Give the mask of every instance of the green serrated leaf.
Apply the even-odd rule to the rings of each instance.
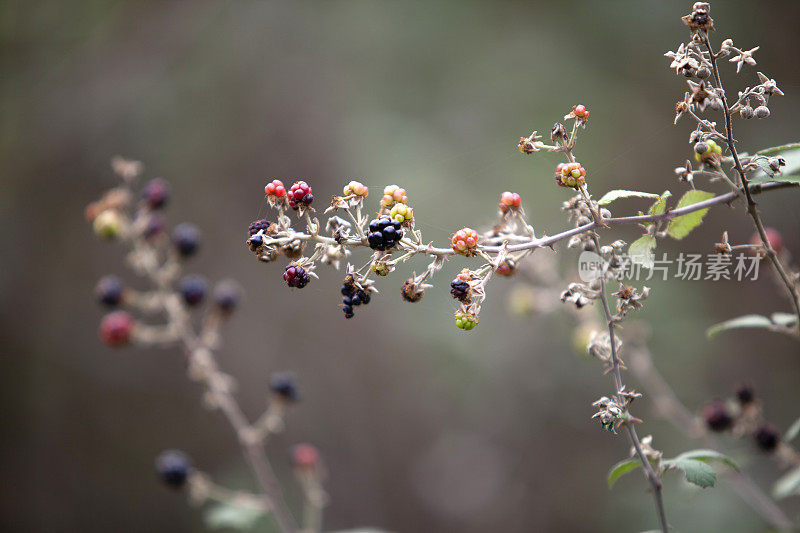
[[[248,530],[253,528],[255,524],[266,513],[262,510],[249,507],[236,506],[224,503],[218,503],[209,508],[204,514],[204,519],[208,527],[214,529],[228,528],[240,530]]]
[[[658,215],[663,214],[666,208],[667,201],[671,196],[671,192],[667,190],[664,192],[654,204],[652,204],[648,211],[648,214],[653,215]]]
[[[656,246],[656,239],[653,237],[648,235],[644,235],[629,245],[628,255],[632,262],[640,265],[645,268],[653,268],[655,257],[654,251]]]
[[[685,215],[679,216],[670,221],[667,227],[667,234],[677,240],[683,239],[696,227],[700,225],[708,209],[706,208]],[[697,190],[692,190],[685,193],[681,198],[676,206],[677,209],[698,203],[713,197],[713,193]]]
[[[800,434],[800,417],[789,427],[784,435],[784,439],[787,443],[792,440]]]
[[[612,467],[609,471],[607,478],[608,487],[612,488],[616,481],[622,476],[632,471],[641,466],[641,461],[637,458],[631,458],[619,462]]]
[[[607,205],[618,199],[631,197],[654,198],[659,198],[658,194],[642,192],[641,191],[619,190],[612,190],[603,195],[598,201],[598,205]]]
[[[718,461],[728,466],[737,471],[739,470],[738,465],[729,457],[721,453],[711,449],[698,449],[696,450],[690,450],[679,455],[672,461],[685,460],[696,460],[706,462]]]
[[[797,466],[779,479],[775,484],[773,488],[773,496],[777,499],[782,499],[794,495],[800,495],[800,466]]]
[[[694,459],[682,459],[676,458],[664,463],[667,468],[672,469],[679,469],[683,472],[687,481],[702,488],[714,487],[716,480],[716,474],[713,468],[703,461]]]

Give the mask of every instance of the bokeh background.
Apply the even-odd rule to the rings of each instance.
[[[672,126],[673,105],[685,89],[661,55],[686,36],[679,17],[689,10],[689,2],[474,2],[38,1],[0,3],[2,155],[0,307],[2,439],[0,443],[0,529],[7,531],[199,531],[202,514],[156,482],[151,462],[160,449],[187,449],[200,467],[231,487],[254,487],[222,416],[200,408],[200,389],[185,379],[183,356],[176,350],[109,350],[95,336],[100,310],[91,295],[97,277],[122,270],[122,248],[95,240],[83,218],[83,207],[115,182],[108,161],[115,153],[145,161],[147,177],[163,176],[173,183],[172,221],[195,221],[204,231],[203,251],[189,267],[211,278],[234,277],[247,289],[242,312],[227,328],[220,364],[239,378],[241,403],[252,418],[262,411],[270,371],[292,369],[299,375],[304,400],[292,413],[287,431],[268,446],[293,506],[301,501],[285,457],[290,444],[311,441],[322,450],[330,473],[327,530],[372,526],[400,532],[639,531],[656,526],[644,481],[631,475],[609,492],[604,482],[607,468],[627,454],[627,444],[590,421],[592,401],[611,390],[597,363],[573,353],[567,318],[516,319],[506,308],[512,281],[493,281],[479,328],[467,335],[453,327],[448,283],[461,264],[451,263],[419,304],[409,305],[398,298],[404,270],[379,283],[382,293],[348,322],[338,308],[341,274],[328,269],[304,291],[288,291],[279,277],[283,266],[258,264],[243,245],[246,225],[265,211],[262,190],[267,177],[307,178],[321,203],[353,177],[376,189],[395,182],[408,188],[424,237],[441,243],[461,225],[490,225],[501,190],[519,190],[536,230],[553,233],[567,226],[559,206],[569,193],[552,185],[553,155],[520,156],[515,141],[535,128],[544,132],[576,102],[589,106],[592,120],[577,149],[595,193],[614,188],[680,192],[671,170],[689,156],[688,121]],[[765,399],[767,416],[783,430],[798,416],[800,355],[791,339],[754,331],[705,340],[705,327],[734,315],[787,309],[780,289],[766,276],[753,283],[652,282],[653,293],[639,318],[651,324],[655,363],[693,410],[747,378]],[[772,99],[772,117],[738,126],[737,138],[752,149],[798,139],[798,3],[725,1],[715,4],[716,41],[729,36],[746,48],[761,44],[758,68],[776,78],[787,96]],[[667,511],[679,531],[759,531],[765,524],[721,482],[716,490],[697,491],[675,477],[666,481]],[[718,209],[681,245],[686,251],[705,252],[725,228],[739,242],[750,236],[750,222],[740,209]],[[800,251],[796,191],[760,198],[768,223],[782,230],[788,248]],[[636,409],[668,457],[695,446],[657,418],[646,398]],[[726,441],[727,449],[767,489],[778,471],[746,442]],[[756,72],[748,68],[737,81],[729,67],[724,74],[730,91],[753,82]],[[573,269],[574,253],[560,250],[563,269]],[[621,213],[643,207],[631,200],[614,208]],[[785,506],[797,516],[797,500]],[[675,253],[674,241],[660,248]]]

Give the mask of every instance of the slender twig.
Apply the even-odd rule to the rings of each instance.
[[[800,332],[800,295],[797,288],[779,259],[771,244],[751,193],[748,181],[735,146],[731,115],[717,65],[717,57],[712,48],[707,32],[702,32],[702,39],[709,53],[709,57],[718,94],[722,104],[724,117],[728,148],[731,153],[733,160],[747,203],[747,212],[752,219],[760,237],[766,255],[779,276],[787,291],[795,312],[798,318],[797,327]]]
[[[590,231],[614,226],[632,224],[640,224],[651,222],[668,221],[680,216],[719,205],[729,204],[740,197],[740,192],[736,191],[718,195],[706,200],[677,209],[668,210],[661,214],[649,215],[642,215],[602,219],[601,223],[595,221],[549,236],[538,238],[531,238],[524,241],[506,246],[483,246],[479,249],[494,255],[504,249],[510,252],[549,247],[565,239]],[[265,245],[280,245],[294,240],[318,242],[330,245],[338,244],[333,238],[294,231],[289,237],[269,238],[264,240]],[[404,238],[401,242],[403,248],[413,255],[420,254],[431,256],[445,256],[456,255],[453,249],[413,243]],[[798,187],[800,184],[792,182],[773,182],[764,184],[749,184],[749,190],[752,195],[779,189]],[[344,244],[352,246],[367,246],[361,240],[349,240]]]
[[[647,479],[651,485],[660,525],[663,533],[668,533],[669,528],[663,503],[662,488],[662,483],[643,450],[636,430],[631,421],[627,421],[624,426],[636,453],[642,464]],[[611,371],[614,381],[617,395],[624,390],[624,384],[621,372],[621,367],[616,345],[615,322],[610,309],[606,292],[605,272],[601,272],[599,277],[601,286],[599,295],[609,334],[612,367]],[[600,250],[599,240],[595,233],[592,237],[596,250]]]
[[[142,248],[149,246],[140,239],[132,239],[134,251],[144,251],[143,256],[153,259],[145,262],[143,270],[148,279],[165,295],[164,304],[169,323],[176,324],[180,329],[179,337],[189,356],[190,361],[203,370],[199,376],[206,386],[211,398],[227,419],[236,434],[245,456],[254,472],[258,482],[264,493],[264,497],[282,532],[291,533],[296,532],[296,526],[283,496],[281,488],[259,441],[249,438],[252,433],[252,427],[232,393],[226,376],[218,370],[212,349],[204,343],[192,328],[189,315],[178,296],[171,287],[170,280],[161,274],[155,255]]]

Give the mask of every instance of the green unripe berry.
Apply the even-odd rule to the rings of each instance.
[[[109,209],[102,212],[94,219],[93,228],[96,235],[105,239],[113,240],[119,236],[123,223],[120,215],[117,211]]]

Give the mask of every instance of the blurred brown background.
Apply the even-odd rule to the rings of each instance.
[[[577,150],[596,193],[612,188],[681,191],[671,171],[689,155],[688,120],[672,127],[673,104],[685,89],[661,55],[686,37],[680,19],[690,2],[412,2],[100,1],[3,1],[0,8],[2,139],[1,387],[0,528],[5,531],[199,531],[202,514],[156,482],[152,460],[165,447],[185,448],[216,480],[247,489],[253,484],[224,419],[199,407],[199,388],[186,381],[178,350],[109,350],[95,336],[101,311],[92,300],[93,283],[103,274],[123,271],[120,248],[96,241],[83,219],[83,207],[114,182],[107,161],[116,153],[145,161],[147,177],[163,176],[173,183],[172,221],[191,220],[204,229],[204,249],[190,267],[212,279],[234,277],[247,288],[243,310],[227,329],[221,364],[240,379],[240,399],[252,418],[263,409],[268,372],[292,368],[300,378],[304,401],[291,415],[288,431],[271,442],[269,452],[295,506],[301,499],[285,461],[287,447],[301,440],[318,444],[330,469],[327,530],[370,525],[396,531],[639,531],[656,525],[644,481],[633,475],[608,491],[605,471],[627,453],[627,444],[590,421],[592,400],[611,390],[598,365],[573,355],[568,322],[546,317],[529,323],[512,317],[505,308],[511,281],[494,281],[478,329],[467,335],[453,327],[448,283],[459,266],[453,261],[421,303],[412,306],[399,300],[404,270],[379,283],[382,293],[348,322],[338,308],[341,274],[323,268],[320,279],[302,291],[288,291],[280,279],[281,265],[259,265],[242,245],[247,224],[264,211],[262,189],[267,178],[308,178],[320,203],[353,177],[376,189],[393,182],[407,187],[425,238],[441,242],[460,226],[490,224],[501,190],[518,190],[537,231],[554,233],[567,225],[559,209],[568,192],[552,185],[553,155],[521,156],[514,147],[520,135],[546,130],[576,102],[588,105],[593,119]],[[757,283],[654,282],[648,307],[637,317],[652,324],[656,363],[691,409],[749,378],[764,398],[768,415],[782,430],[798,416],[800,363],[796,342],[759,332],[728,334],[708,343],[704,328],[731,315],[787,309],[781,291],[764,275]],[[798,139],[798,3],[725,1],[715,4],[716,42],[731,35],[744,48],[761,45],[758,68],[776,79],[787,96],[773,98],[771,118],[740,125],[736,137],[751,149]],[[698,492],[672,476],[665,491],[668,513],[679,531],[759,531],[762,521],[725,486]],[[684,251],[707,251],[725,227],[739,241],[750,237],[750,224],[740,209],[711,211],[705,224],[682,244]],[[797,191],[761,198],[768,223],[782,230],[787,246],[800,254]],[[654,416],[646,398],[636,409],[668,457],[695,446]],[[775,479],[776,469],[745,442],[730,441],[728,449],[765,488]],[[729,92],[753,82],[754,68],[737,79],[726,69]],[[623,212],[640,207],[631,201],[615,208]],[[797,515],[797,500],[786,507]]]

